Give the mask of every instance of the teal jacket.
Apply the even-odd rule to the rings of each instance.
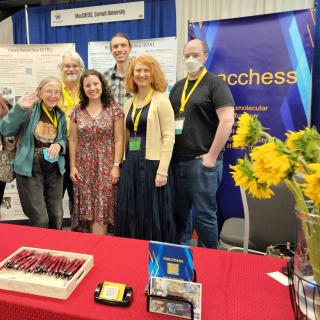
[[[34,150],[34,135],[35,129],[39,121],[41,113],[41,105],[38,101],[33,107],[28,124],[23,130],[21,140],[20,146],[16,153],[14,161],[14,172],[23,176],[32,176],[32,170]],[[14,136],[18,133],[20,127],[27,121],[30,111],[22,108],[18,103],[7,113],[7,115],[0,120],[0,132],[2,135],[7,137]],[[63,175],[65,171],[65,158],[64,156],[66,148],[66,140],[67,134],[65,113],[58,108],[55,108],[57,116],[57,120],[58,124],[57,129],[57,136],[55,142],[61,145],[61,149],[58,164],[61,175]]]

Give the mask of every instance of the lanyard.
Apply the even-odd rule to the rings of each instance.
[[[54,111],[54,115],[53,119],[49,112],[46,108],[42,106],[42,108],[45,113],[56,129],[57,127],[57,118],[55,113]]]
[[[193,93],[206,73],[207,73],[207,69],[204,67],[202,72],[201,74],[195,83],[192,87],[186,98],[186,90],[188,86],[188,77],[186,80],[183,90],[181,98],[181,106],[179,111],[180,113],[184,112],[185,108],[186,105],[190,97]]]
[[[131,116],[134,127],[134,132],[136,133],[137,131],[139,122],[143,107],[144,107],[150,102],[152,94],[153,94],[154,90],[153,88],[150,88],[145,98],[141,108],[136,117],[135,119],[135,117],[137,106],[138,96],[137,94],[133,102],[133,107],[132,114]]]

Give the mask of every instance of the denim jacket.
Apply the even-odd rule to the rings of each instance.
[[[32,170],[34,150],[34,135],[35,129],[39,121],[41,113],[41,105],[38,101],[33,107],[29,118],[29,110],[22,108],[18,103],[11,109],[7,115],[0,120],[0,133],[4,136],[15,136],[18,132],[20,127],[24,125],[25,121],[29,121],[26,127],[25,126],[22,134],[20,146],[16,152],[14,163],[14,172],[23,176],[32,176]],[[58,107],[57,112],[57,120],[58,124],[57,129],[57,135],[54,143],[57,143],[61,145],[61,149],[58,162],[60,172],[62,176],[65,171],[65,161],[64,156],[66,149],[66,138],[67,134],[66,127],[66,121],[65,114]]]

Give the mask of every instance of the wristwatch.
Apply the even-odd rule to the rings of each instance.
[[[117,162],[114,162],[113,166],[116,167],[120,167],[120,169],[122,164]]]

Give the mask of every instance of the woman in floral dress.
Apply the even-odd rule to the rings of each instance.
[[[71,115],[70,138],[69,144],[70,156],[70,176],[74,184],[74,212],[72,222],[73,227],[79,226],[83,230],[89,229],[90,233],[105,234],[107,230],[107,224],[113,225],[114,219],[114,213],[116,202],[116,191],[117,185],[120,175],[120,170],[119,166],[122,160],[123,152],[123,114],[118,104],[114,102],[103,76],[98,72],[94,70],[87,70],[82,76],[80,82],[80,103],[74,110]]]

